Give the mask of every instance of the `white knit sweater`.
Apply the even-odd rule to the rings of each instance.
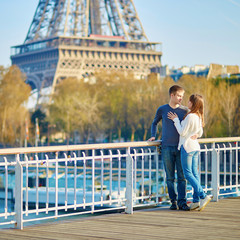
[[[184,148],[187,153],[194,151],[198,151],[200,150],[200,146],[196,138],[196,140],[191,139],[191,136],[198,134],[198,137],[201,137],[203,133],[202,123],[201,120],[197,114],[191,113],[187,115],[187,116],[180,124],[180,122],[179,118],[173,118],[174,124],[180,136],[178,148],[180,151],[180,147],[183,145]]]

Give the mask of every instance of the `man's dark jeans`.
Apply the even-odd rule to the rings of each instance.
[[[166,175],[168,191],[171,202],[173,202],[177,201],[178,206],[182,207],[182,205],[186,204],[186,179],[185,179],[181,163],[180,155],[180,151],[177,148],[177,146],[163,146],[162,149],[162,159],[164,164]],[[177,169],[177,188],[178,194],[176,194],[174,185],[175,179],[175,169]]]

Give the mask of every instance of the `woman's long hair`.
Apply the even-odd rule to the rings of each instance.
[[[184,120],[188,114],[193,113],[197,114],[200,118],[202,122],[202,126],[204,127],[205,126],[204,119],[204,101],[202,96],[197,94],[194,94],[190,96],[189,100],[192,104],[192,108],[191,108],[190,112],[189,112],[184,116]]]

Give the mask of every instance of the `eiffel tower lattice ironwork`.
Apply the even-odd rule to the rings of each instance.
[[[12,47],[12,52],[11,56],[12,64],[18,65],[23,72],[27,74],[27,81],[32,87],[32,89],[39,89],[51,86],[53,90],[59,80],[68,77],[73,77],[82,78],[94,74],[95,71],[100,71],[104,69],[108,71],[123,71],[134,72],[135,75],[141,78],[149,74],[151,67],[157,67],[161,66],[161,43],[157,42],[149,42],[145,33],[132,0],[39,0],[38,5],[24,43],[20,45]]]

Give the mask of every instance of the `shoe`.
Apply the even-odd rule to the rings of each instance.
[[[207,195],[204,199],[200,199],[200,205],[198,210],[201,211],[202,211],[211,200],[211,199],[212,198]]]
[[[172,205],[170,206],[170,210],[177,210],[177,206],[176,202],[172,202]]]
[[[179,210],[188,211],[190,211],[190,207],[186,204],[181,205],[183,206],[179,206]]]
[[[191,203],[190,208],[190,210],[194,210],[200,207],[200,202],[194,202],[196,203]]]

